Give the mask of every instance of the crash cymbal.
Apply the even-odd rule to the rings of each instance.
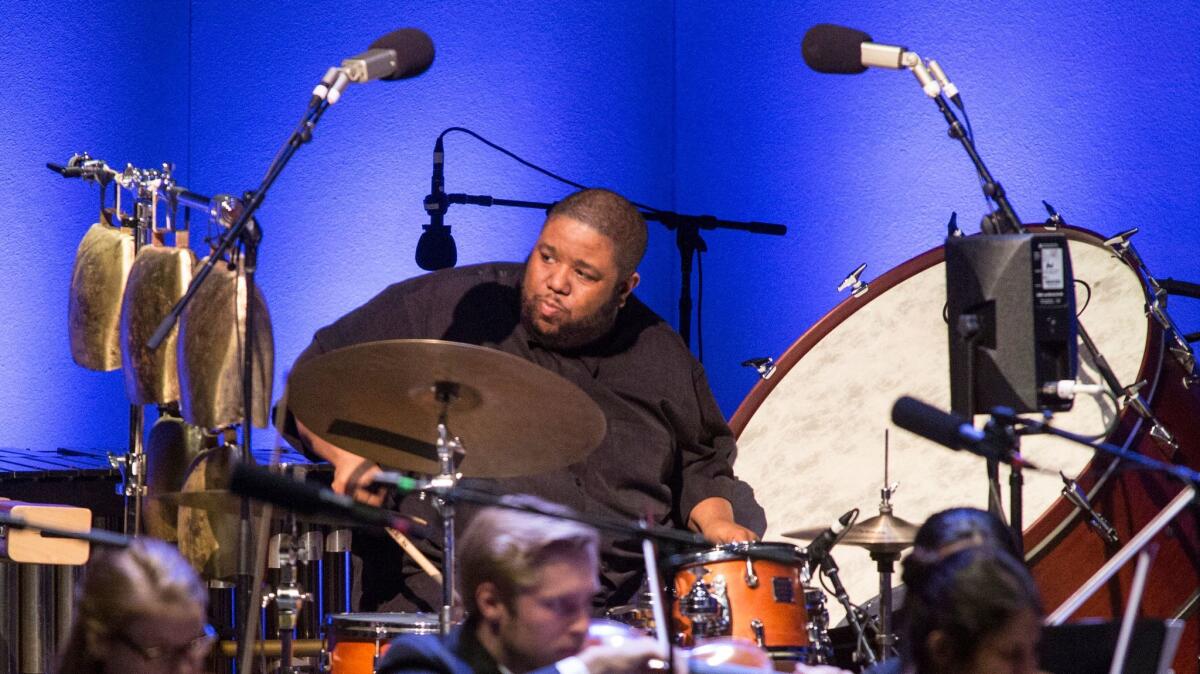
[[[440,389],[452,392],[446,406],[451,434],[459,436],[467,454],[458,469],[466,477],[508,477],[545,472],[582,460],[605,437],[606,419],[597,405],[580,389],[558,375],[516,356],[480,346],[433,340],[390,340],[357,345],[322,354],[296,367],[289,380],[288,403],[295,416],[313,432],[337,446],[388,467],[428,474],[439,473],[436,450],[437,426],[443,406],[437,394]]]
[[[918,526],[889,513],[881,514],[854,525],[841,539],[840,544],[851,545],[863,548],[873,552],[899,552],[913,545]]]

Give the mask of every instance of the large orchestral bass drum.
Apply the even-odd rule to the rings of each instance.
[[[847,299],[806,332],[780,357],[774,376],[756,384],[730,421],[740,446],[735,471],[753,487],[768,516],[767,541],[790,529],[825,525],[855,506],[870,517],[883,485],[885,430],[890,430],[890,480],[901,485],[893,500],[895,514],[917,524],[936,511],[962,505],[987,508],[985,463],[972,455],[954,452],[890,425],[890,409],[898,396],[911,395],[948,410],[950,406],[944,251],[937,247],[872,280],[868,293]],[[1108,398],[1077,397],[1072,410],[1055,416],[1055,425],[1068,430],[1107,437],[1108,441],[1155,458],[1200,467],[1200,386],[1189,350],[1171,327],[1147,313],[1148,279],[1128,252],[1083,229],[1063,228],[1069,240],[1080,320],[1124,387],[1143,382],[1139,393],[1160,429],[1129,406],[1118,407]],[[1119,544],[1107,544],[1060,494],[1063,484],[1059,477],[1025,471],[1025,548],[1048,611],[1052,611],[1181,491],[1181,484],[1114,463],[1066,441],[1039,436],[1022,438],[1022,453],[1035,463],[1077,479],[1094,506],[1117,529]],[[1176,661],[1179,671],[1194,671],[1200,628],[1193,614],[1200,595],[1200,531],[1194,511],[1185,511],[1155,541],[1159,545],[1141,608],[1144,617],[1189,619]],[[865,550],[839,547],[835,553],[852,601],[863,602],[878,594],[878,575]],[[1074,617],[1118,617],[1133,573],[1128,567],[1079,610]],[[1095,361],[1081,344],[1079,380],[1089,383],[1102,382]],[[841,619],[839,606],[832,604],[833,621]],[[1008,502],[1006,475],[1002,476],[1005,506]]]

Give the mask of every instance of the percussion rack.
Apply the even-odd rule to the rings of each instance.
[[[79,178],[100,186],[99,218],[102,222],[132,230],[135,256],[155,233],[169,231],[187,237],[187,224],[182,228],[177,227],[175,214],[181,205],[189,215],[192,210],[202,212],[215,224],[228,229],[243,209],[240,201],[228,195],[208,197],[179,186],[172,176],[174,166],[167,162],[157,169],[139,168],[130,163],[121,171],[114,170],[105,160],[92,158],[86,151],[72,155],[64,165],[48,162],[45,166],[66,178]],[[146,495],[145,414],[144,406],[131,403],[129,414],[129,438],[128,453],[123,456],[109,455],[109,462],[122,474],[118,492],[124,499],[123,531],[130,536],[141,532],[143,499]],[[122,191],[128,191],[133,197],[132,213],[126,213],[122,207]],[[112,210],[108,209],[106,200],[107,188],[110,183],[116,185]],[[166,205],[163,229],[158,229],[158,209],[160,202]]]

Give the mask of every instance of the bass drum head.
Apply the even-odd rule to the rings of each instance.
[[[765,540],[779,540],[784,531],[828,525],[851,508],[861,509],[860,521],[876,514],[884,479],[885,431],[890,435],[889,481],[900,485],[892,500],[895,515],[916,524],[942,509],[959,506],[988,507],[985,461],[966,452],[955,452],[891,425],[891,408],[899,396],[910,395],[943,409],[950,409],[948,328],[944,318],[945,288],[944,250],[938,247],[907,262],[871,282],[868,294],[842,302],[795,342],[779,361],[774,377],[755,386],[730,421],[739,441],[735,472],[752,486],[768,517]],[[1063,227],[1068,237],[1080,319],[1124,386],[1138,381],[1149,336],[1143,280],[1093,233]],[[1074,477],[1081,473],[1092,454],[1060,439],[1039,436],[1022,438],[1022,454],[1036,465]],[[850,599],[859,604],[879,594],[879,575],[866,550],[839,545],[835,553]],[[1102,434],[1118,413],[1110,399],[1080,396],[1071,411],[1055,415],[1056,427],[1091,435]],[[1023,498],[1026,531],[1054,503],[1064,485],[1058,475],[1026,471]],[[1102,380],[1094,363],[1081,345],[1079,381],[1097,384]],[[1007,469],[1001,469],[1003,508],[1008,509]],[[845,612],[834,602],[829,609],[835,625]]]

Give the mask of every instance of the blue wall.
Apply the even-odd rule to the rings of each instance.
[[[1060,210],[1068,222],[1109,235],[1137,225],[1135,244],[1156,276],[1200,280],[1200,230],[1194,222],[1200,206],[1200,51],[1188,45],[1200,31],[1200,4],[1174,1],[1131,9],[1066,2],[939,2],[869,3],[680,3],[677,18],[676,192],[680,209],[784,222],[792,226],[786,240],[726,233],[706,237],[712,250],[706,262],[706,363],[723,407],[730,414],[755,380],[739,363],[750,356],[777,355],[846,296],[834,290],[847,273],[866,261],[865,281],[942,242],[951,210],[967,233],[975,233],[986,208],[970,162],[961,146],[947,137],[945,121],[908,72],[877,70],[854,76],[820,74],[807,69],[798,53],[801,35],[813,23],[830,22],[864,29],[878,42],[904,45],[941,63],[961,91],[984,161],[1008,192],[1018,214],[1030,223],[1045,220],[1042,198]],[[1175,313],[1186,331],[1200,331],[1200,300],[1178,299]],[[1131,326],[1089,326],[1090,331],[1145,329]]]
[[[95,189],[64,181],[40,167],[83,148],[113,163],[177,163],[181,182],[198,193],[237,192],[254,186],[326,68],[398,26],[421,26],[435,39],[438,55],[432,70],[416,80],[353,87],[327,115],[275,187],[260,214],[265,231],[260,276],[276,328],[277,382],[316,329],[398,279],[418,274],[412,255],[423,224],[432,143],[441,128],[462,124],[550,169],[588,184],[608,186],[660,208],[789,224],[786,239],[722,232],[705,234],[712,252],[705,257],[705,361],[722,407],[731,413],[754,381],[737,363],[749,356],[778,354],[840,300],[834,286],[858,263],[869,262],[868,279],[939,243],[950,211],[972,232],[985,207],[965,153],[946,137],[942,118],[907,73],[872,72],[856,77],[821,76],[804,67],[798,48],[806,27],[818,21],[845,23],[939,59],[962,90],[984,157],[1026,220],[1041,220],[1043,197],[1076,223],[1105,233],[1140,225],[1136,243],[1156,274],[1199,281],[1200,228],[1193,226],[1200,185],[1200,53],[1189,44],[1200,31],[1200,10],[1190,3],[1163,3],[1148,9],[1086,9],[1078,3],[991,3],[987,8],[914,1],[817,8],[790,2],[458,2],[452,3],[304,2],[113,2],[106,9],[0,0],[0,70],[9,86],[0,117],[0,198],[10,226],[0,241],[0,446],[124,446],[126,405],[119,373],[91,373],[72,364],[65,335],[66,290],[75,246],[94,217]],[[568,190],[461,135],[451,135],[446,143],[447,190],[548,202]],[[538,212],[457,206],[449,213],[463,263],[523,257],[541,221]],[[671,234],[654,224],[640,295],[674,321],[678,266]],[[1200,302],[1183,300],[1176,315],[1188,330],[1200,330]]]

